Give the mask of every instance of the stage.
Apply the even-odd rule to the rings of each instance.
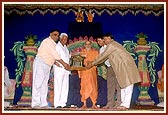
[[[107,112],[112,112],[112,113],[116,111],[119,112],[149,112],[156,111],[153,113],[159,112],[163,113],[164,111],[164,107],[153,106],[147,105],[135,105],[135,106],[130,108],[126,110],[121,110],[109,109],[105,109],[101,107],[97,109],[88,108],[84,109],[79,108],[77,107],[61,108],[53,108],[55,107],[47,108],[37,108],[39,109],[32,108],[29,106],[23,106],[20,105],[16,106],[12,106],[4,108],[4,112],[9,112],[7,113],[12,112],[37,112],[35,111],[39,112],[41,111],[49,113],[50,112],[56,113],[59,112],[88,112],[86,111],[93,112],[102,112],[100,111]]]

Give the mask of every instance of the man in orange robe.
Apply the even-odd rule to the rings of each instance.
[[[81,101],[84,103],[82,107],[80,108],[87,108],[86,104],[86,100],[90,97],[91,100],[93,105],[92,104],[92,108],[97,108],[96,104],[97,100],[98,93],[97,80],[97,71],[96,66],[93,66],[93,67],[87,70],[78,71],[79,77],[80,79],[81,77],[81,85],[80,83],[81,87],[80,91],[81,97]],[[90,41],[86,41],[85,44],[85,48],[81,51],[80,55],[83,56],[85,56],[84,64],[86,67],[88,63],[94,60],[95,60],[98,55],[98,51],[95,50],[91,48],[91,43]]]

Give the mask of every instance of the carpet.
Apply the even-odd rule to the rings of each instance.
[[[45,109],[47,108],[37,108],[39,109],[32,108],[29,106],[9,106],[11,107],[6,107],[4,108],[4,112],[17,111],[23,111],[21,112],[26,111],[50,111],[54,112],[65,111],[63,112],[72,111],[79,111],[77,112],[82,111],[99,111],[97,112],[102,111],[115,111],[117,110],[110,109],[106,109],[99,107],[101,108],[95,109],[89,108],[83,109],[75,107],[65,108],[56,108],[52,107],[48,109],[49,108]],[[143,106],[142,105],[139,105],[132,107],[127,110],[124,110],[125,111],[129,112],[129,111],[131,112],[136,111],[140,111],[138,112],[143,111],[147,111],[145,112],[150,111],[148,112],[153,111],[157,111],[164,112],[164,107],[152,106],[147,105]],[[123,111],[123,110],[119,110],[122,111]]]

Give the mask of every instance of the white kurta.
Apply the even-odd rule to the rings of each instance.
[[[54,70],[54,106],[55,108],[59,106],[63,106],[62,107],[66,106],[66,104],[68,96],[69,84],[69,77],[70,71],[68,71],[60,64],[63,67],[59,67],[55,65],[53,66]],[[63,61],[67,63],[69,63],[70,55],[70,54],[65,44],[64,47],[59,41],[56,47],[56,50],[60,56]]]

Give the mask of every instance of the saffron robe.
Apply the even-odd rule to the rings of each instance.
[[[78,70],[79,78],[81,78],[81,84],[80,82],[81,87],[80,91],[81,97],[82,95],[81,100],[82,102],[86,101],[86,99],[90,97],[91,101],[94,103],[96,103],[97,99],[98,92],[97,81],[97,71],[96,66],[93,66],[93,67],[87,70],[79,71]],[[88,50],[84,49],[82,50],[82,54],[85,54],[86,57],[84,61],[84,65],[87,66],[87,62],[95,60],[98,55],[98,51],[91,49],[87,51]]]

